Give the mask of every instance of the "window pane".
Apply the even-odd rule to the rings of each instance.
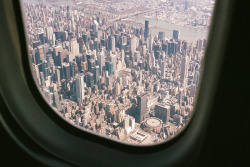
[[[127,143],[148,145],[162,142],[172,138],[186,125],[192,114],[195,97],[198,84],[203,57],[206,44],[206,40],[214,4],[214,0],[130,0],[126,1],[116,0],[22,0],[28,39],[29,54],[32,64],[35,80],[44,97],[54,110],[69,122],[83,130],[89,130],[101,135],[119,140]]]

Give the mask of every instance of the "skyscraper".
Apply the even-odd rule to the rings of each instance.
[[[73,99],[77,100],[76,95],[76,80],[71,80],[70,82],[69,80],[70,91],[70,95],[71,95]]]
[[[99,66],[95,66],[94,71],[94,78],[95,84],[98,84],[99,82],[100,77],[99,79],[100,76],[100,73]]]
[[[71,76],[75,76],[76,72],[76,62],[71,62],[69,63],[70,65],[70,74]]]
[[[60,85],[61,87],[61,79],[59,78],[61,78],[60,74],[61,76],[60,71],[61,70],[57,69],[55,71],[55,81],[59,87]]]
[[[156,105],[155,108],[155,117],[159,118],[160,119],[164,122],[166,123],[169,122],[170,116],[170,106],[166,106]]]
[[[173,39],[178,40],[180,36],[180,31],[178,30],[173,30]]]
[[[121,93],[120,83],[119,85],[118,81],[115,85],[115,93],[116,95],[120,95]]]
[[[165,79],[165,68],[166,64],[164,60],[161,64],[161,75],[162,79]]]
[[[135,62],[139,62],[140,60],[140,56],[141,58],[140,53],[139,51],[135,51],[134,54],[134,58]]]
[[[180,107],[182,105],[183,91],[184,90],[180,90],[179,93],[178,100]]]
[[[76,93],[76,98],[77,102],[82,103],[84,99],[84,79],[83,75],[80,75],[76,76],[76,82],[75,80],[76,84],[76,91],[75,95]]]
[[[82,36],[82,38],[85,44],[88,42],[88,38],[86,33],[85,32]]]
[[[144,37],[146,41],[149,36],[149,21],[147,20],[145,20],[145,26]]]
[[[50,97],[51,92],[47,89],[45,91],[45,98],[50,105],[51,103],[51,95]]]
[[[113,51],[111,52],[115,51],[115,46],[116,48],[115,41],[115,37],[113,36],[108,36],[108,46],[109,50]]]
[[[60,102],[58,92],[54,92],[53,95],[53,106],[57,108],[58,111],[62,112],[62,106]]]
[[[44,33],[38,33],[38,37],[41,42],[41,44],[44,44],[45,40],[44,35]]]
[[[188,2],[189,1],[185,0],[185,6],[184,10],[187,10],[188,8]]]
[[[113,63],[111,62],[106,62],[106,71],[108,71],[108,75],[112,75],[113,73]]]
[[[196,85],[192,84],[190,87],[190,97],[195,97],[195,95]]]
[[[97,32],[99,27],[99,22],[98,24],[97,20],[94,20],[93,24],[94,26],[94,31]]]
[[[38,66],[35,64],[33,64],[33,73],[35,74],[35,78],[38,84],[41,85],[41,79],[40,79]]]
[[[165,32],[163,31],[159,32],[158,33],[158,39],[160,40],[164,40],[165,36]]]
[[[105,69],[104,70],[105,64],[105,54],[103,50],[98,54],[97,58],[98,66],[99,64],[100,75],[102,75],[102,74]]]
[[[137,41],[136,37],[132,37],[130,40],[130,49],[133,55],[136,50],[136,47],[137,43],[136,45]]]
[[[148,44],[147,48],[148,48],[150,54],[152,52],[153,44],[153,39],[151,35],[149,37]]]
[[[87,81],[87,86],[91,88],[94,86],[94,77],[93,73],[89,72],[87,72],[87,77],[86,81],[87,79],[86,83]]]
[[[71,40],[70,43],[70,52],[74,53],[75,54],[79,54],[79,44],[77,42],[76,38],[75,38]]]
[[[111,51],[114,52],[115,50],[116,45],[115,42],[115,37],[113,35],[111,38]]]
[[[47,39],[48,40],[50,44],[52,44],[53,36],[53,27],[47,27],[45,28]]]
[[[197,86],[198,85],[199,77],[200,74],[199,71],[196,70],[194,75],[194,79],[193,83]]]
[[[43,72],[40,72],[40,76],[41,86],[45,86],[45,81]]]
[[[181,82],[183,87],[185,87],[187,82],[188,68],[188,56],[183,56],[181,62],[181,67],[180,82]]]
[[[146,93],[139,96],[137,96],[138,105],[137,108],[137,114],[138,122],[140,123],[145,120],[147,116],[146,117],[147,111],[147,95]]]
[[[202,50],[202,45],[203,47],[202,42],[203,42],[200,38],[198,41],[197,39],[197,43],[196,47],[199,52]]]
[[[156,67],[155,66],[155,57],[153,52],[151,56],[152,62],[152,68]]]
[[[63,63],[63,78],[67,80],[65,81],[69,81],[71,77],[70,72],[70,67],[69,63]]]
[[[112,62],[113,66],[113,71],[116,71],[117,69],[117,59],[116,55],[111,55],[110,60]]]

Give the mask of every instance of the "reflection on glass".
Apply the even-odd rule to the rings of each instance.
[[[124,142],[144,145],[158,143],[170,139],[181,129],[185,126],[192,113],[206,41],[214,0],[156,0],[152,1],[146,0],[130,0],[126,1],[114,0],[23,0],[23,10],[25,14],[29,53],[33,68],[35,79],[42,93],[49,104],[69,122],[83,129],[92,131]]]

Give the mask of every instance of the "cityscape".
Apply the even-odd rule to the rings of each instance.
[[[214,0],[151,0],[130,0],[126,1],[112,0],[22,0],[23,10],[25,17],[28,50],[34,78],[46,101],[50,104],[52,108],[68,122],[83,130],[88,131],[126,143],[140,145],[148,145],[160,143],[172,138],[185,127],[192,115],[206,44],[206,40],[213,10]]]

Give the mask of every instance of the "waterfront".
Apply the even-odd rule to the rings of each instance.
[[[165,31],[165,37],[169,39],[172,38],[173,30],[179,30],[180,32],[180,39],[183,40],[187,41],[188,43],[195,42],[199,39],[207,39],[208,29],[204,28],[196,27],[192,26],[180,25],[173,24],[163,20],[158,20],[142,15],[138,15],[136,16],[130,16],[124,20],[118,21],[120,23],[124,23],[138,27],[144,27],[144,24],[145,20],[149,20],[150,30],[150,31],[153,36],[158,35],[158,32],[163,31]],[[55,1],[35,0],[23,0],[24,2],[35,3],[41,3],[47,5],[56,9],[59,8],[59,5],[68,5],[72,7],[76,7],[77,6],[74,1],[70,0]],[[79,6],[77,7],[82,7],[80,6]]]
[[[180,38],[181,40],[185,40],[190,43],[192,42],[196,42],[199,39],[207,39],[208,29],[196,27],[186,26],[184,26],[172,24],[162,20],[158,20],[147,18],[143,16],[133,16],[128,19],[134,21],[130,23],[135,24],[135,22],[137,22],[136,26],[145,26],[141,24],[144,24],[145,20],[149,20],[150,26],[150,28],[152,35],[158,35],[158,32],[161,31],[165,31],[165,37],[170,39],[172,36],[173,30],[179,30],[180,32]],[[123,22],[121,21],[120,21],[121,23]]]

